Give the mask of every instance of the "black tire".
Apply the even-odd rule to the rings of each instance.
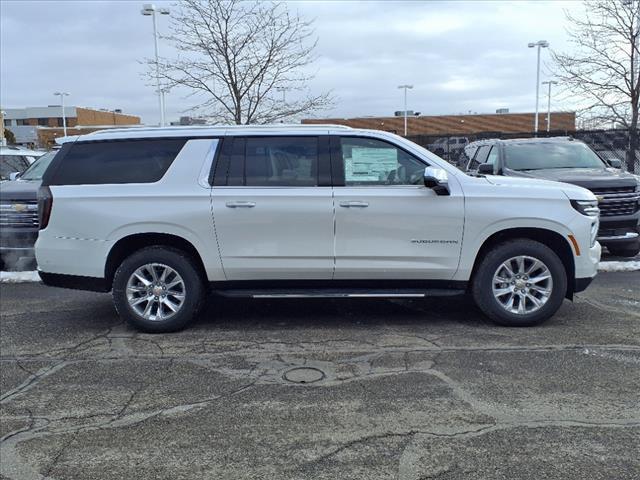
[[[637,256],[640,252],[640,242],[633,244],[613,245],[607,246],[607,248],[611,254],[615,256],[626,257],[633,257]]]
[[[567,290],[567,274],[562,262],[555,252],[545,245],[529,239],[515,239],[497,245],[491,249],[481,261],[472,280],[472,291],[475,302],[485,315],[499,325],[520,327],[540,324],[555,314],[562,304]],[[500,265],[510,259],[518,256],[526,256],[535,258],[544,263],[549,270],[553,284],[549,297],[545,304],[536,311],[521,314],[509,312],[495,297],[493,293],[493,277]]]
[[[125,259],[118,268],[114,276],[112,294],[115,307],[119,315],[135,328],[148,333],[159,333],[179,331],[190,323],[197,316],[205,296],[204,282],[195,263],[191,257],[181,250],[165,246],[150,246],[137,251]],[[181,276],[184,284],[184,300],[178,311],[169,318],[161,320],[150,320],[137,313],[129,303],[126,292],[128,280],[138,268],[151,263],[156,263],[168,266]]]

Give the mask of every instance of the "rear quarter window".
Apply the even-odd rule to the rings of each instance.
[[[147,139],[139,140],[74,143],[61,159],[48,180],[49,185],[122,184],[127,183],[152,183],[161,179],[187,141],[186,139]]]

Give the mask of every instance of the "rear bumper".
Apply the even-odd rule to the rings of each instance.
[[[101,292],[106,292],[110,291],[106,281],[104,278],[89,277],[82,276],[51,273],[39,271],[37,271],[43,283],[48,286],[71,289]]]

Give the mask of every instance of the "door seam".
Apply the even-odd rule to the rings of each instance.
[[[335,192],[335,187],[332,187],[331,190],[332,196],[333,218],[333,258],[332,273],[331,280],[335,279],[336,267],[336,240],[337,242],[336,233],[336,215]]]

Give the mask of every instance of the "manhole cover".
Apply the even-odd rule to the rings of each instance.
[[[290,382],[304,384],[309,383],[313,383],[322,380],[325,376],[324,372],[319,369],[311,367],[297,367],[299,368],[294,368],[285,372],[283,376],[284,379]]]

